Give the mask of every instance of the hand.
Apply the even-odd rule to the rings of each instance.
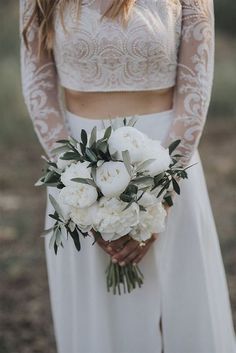
[[[146,245],[141,247],[139,242],[133,239],[129,236],[127,235],[115,241],[110,242],[109,246],[107,247],[116,250],[117,252],[116,254],[112,256],[112,260],[114,264],[118,262],[120,266],[123,266],[127,264],[133,262],[131,263],[135,264],[139,263],[144,256],[148,251],[152,243],[157,239],[158,235],[159,234],[153,234],[152,237],[144,242]],[[121,250],[117,250],[120,246]]]

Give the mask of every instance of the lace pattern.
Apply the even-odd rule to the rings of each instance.
[[[51,151],[55,146],[55,142],[60,139],[68,136],[68,128],[66,128],[65,122],[60,104],[57,73],[54,59],[50,58],[46,50],[39,59],[37,52],[38,50],[38,25],[34,22],[30,27],[28,35],[28,49],[26,48],[21,35],[21,70],[23,93],[26,104],[36,132],[41,144],[48,156],[52,157],[51,155]],[[25,23],[27,22],[32,13],[34,2],[27,0],[20,0],[20,33],[21,33]]]
[[[192,156],[198,145],[202,132],[206,118],[210,101],[213,80],[214,66],[215,37],[214,36],[214,13],[213,0],[182,0],[182,32],[177,71],[177,77],[174,101],[174,110],[175,116],[167,138],[165,142],[166,147],[171,142],[177,139],[181,139],[181,143],[177,151],[184,156],[181,159],[181,164],[185,166],[189,164]]]
[[[58,10],[55,20],[55,27],[56,31],[54,53],[61,85],[70,89],[86,91],[149,90],[171,87],[175,85],[177,59],[177,50],[179,45],[181,28],[181,4],[173,0],[136,0],[127,28],[123,28],[119,22],[106,18],[101,21],[100,1],[83,1],[79,19],[77,13],[77,6],[73,1],[67,5],[64,15],[64,27]]]

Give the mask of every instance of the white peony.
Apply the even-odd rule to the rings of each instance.
[[[99,167],[97,168],[96,175],[96,184],[100,189],[104,196],[111,197],[120,195],[126,188],[130,181],[130,176],[123,162],[108,161],[104,163]]]
[[[66,205],[74,207],[85,208],[90,206],[96,201],[98,196],[96,188],[90,185],[79,183],[73,183],[73,186],[67,186],[60,190],[60,197]]]
[[[123,126],[113,131],[112,131],[111,135],[108,141],[109,149],[110,153],[112,154],[116,152],[118,153],[118,158],[122,160],[122,151],[128,150],[130,157],[132,163],[138,162],[143,160],[143,151],[146,144],[147,136],[137,129],[133,127],[129,126]]]
[[[148,175],[153,176],[154,176],[163,172],[167,170],[171,162],[171,159],[169,154],[169,150],[164,148],[161,144],[160,141],[154,140],[149,139],[149,140],[145,147],[143,154],[144,160],[152,159],[156,160],[152,162],[144,169],[146,170]]]
[[[57,201],[60,207],[62,214],[63,217],[65,221],[68,221],[70,218],[71,206],[70,206],[64,202],[64,199],[61,195],[61,191],[58,196]]]
[[[61,179],[62,183],[66,186],[74,186],[78,184],[70,179],[77,178],[91,178],[91,168],[88,168],[89,162],[85,161],[86,162],[78,162],[67,167],[63,173],[61,175]]]
[[[140,241],[144,241],[150,238],[153,233],[159,233],[164,231],[165,229],[165,221],[167,213],[163,206],[161,202],[157,202],[157,203],[153,205],[146,208],[146,211],[140,211],[139,218],[139,222],[137,226],[133,229],[131,230],[130,235],[132,237],[136,240]]]
[[[71,164],[75,162],[72,160],[64,160],[60,158],[63,157],[65,153],[62,153],[57,156],[57,161],[56,163],[58,168],[62,170],[63,170],[67,167],[71,165]]]
[[[151,192],[150,191],[146,191],[143,193],[142,191],[138,191],[137,195],[138,199],[141,195],[141,197],[138,202],[138,203],[144,207],[152,206],[153,205],[157,203],[157,199],[155,195]]]
[[[97,206],[97,202],[95,202],[92,206],[84,208],[78,208],[72,207],[71,212],[71,218],[75,224],[79,226],[79,227],[82,231],[86,232],[90,231],[93,227],[94,220],[96,215],[98,204]]]
[[[94,229],[100,232],[102,237],[106,241],[111,241],[119,238],[129,233],[133,227],[137,225],[139,221],[139,206],[135,203],[131,204],[131,206],[124,210],[127,205],[128,204],[116,198],[110,198],[102,197],[98,203],[98,209],[95,217],[94,224]]]

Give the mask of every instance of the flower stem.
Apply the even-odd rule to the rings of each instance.
[[[116,263],[116,264],[112,263],[111,259],[110,262],[106,270],[106,281],[108,293],[112,289],[113,294],[117,294],[117,290],[119,295],[121,295],[121,283],[123,286],[123,293],[129,292],[127,293],[129,293],[137,287],[137,284],[139,288],[142,286],[144,277],[141,271],[137,265],[129,264],[122,266]]]

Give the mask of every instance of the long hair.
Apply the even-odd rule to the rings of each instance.
[[[35,0],[35,2],[32,14],[27,22],[24,27],[22,32],[25,43],[28,44],[27,38],[27,34],[30,27],[32,23],[36,20],[38,24],[39,28],[39,52],[43,48],[50,51],[52,49],[54,37],[54,16],[56,7],[59,6],[60,15],[63,23],[63,11],[65,7],[68,3],[73,1],[77,6],[77,12],[79,17],[80,7],[83,0]],[[113,19],[120,17],[122,24],[126,24],[128,21],[130,13],[134,4],[136,0],[113,0],[110,7],[107,10],[102,16],[101,18],[106,17]]]

